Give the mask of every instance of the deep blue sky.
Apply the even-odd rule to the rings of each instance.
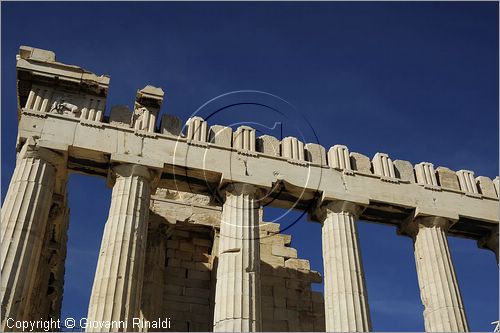
[[[415,163],[426,161],[456,170],[467,169],[492,178],[498,174],[498,4],[494,2],[398,3],[157,3],[2,3],[2,170],[2,201],[14,168],[16,131],[15,54],[21,44],[54,50],[59,61],[79,65],[96,73],[112,75],[107,114],[112,104],[133,104],[136,90],[147,84],[159,85],[167,92],[162,111],[177,115],[184,120],[206,101],[220,94],[239,89],[257,89],[278,95],[293,104],[307,119],[325,148],[340,143],[371,157],[378,151],[389,153],[393,159],[404,159]],[[398,236],[392,227],[360,222],[359,230],[374,331],[423,331],[422,308],[419,295],[411,239]],[[86,313],[100,241],[110,202],[110,191],[103,180],[72,174],[69,185],[71,212],[63,317],[84,317]],[[498,270],[492,253],[478,249],[474,241],[449,237],[449,241],[471,329],[486,331],[493,329],[489,322],[498,319]],[[313,268],[322,272],[320,227],[303,219],[288,230],[301,257],[310,259]],[[268,121],[265,111],[248,108],[227,112],[216,119],[219,124],[231,124],[237,121]],[[272,218],[278,212],[269,210],[265,217]]]

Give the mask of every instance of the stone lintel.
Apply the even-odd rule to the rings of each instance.
[[[28,46],[21,45],[19,49],[19,52],[18,57],[22,59],[32,59],[41,61],[46,62],[55,62],[56,60],[56,56],[54,52],[53,51],[36,48]]]
[[[269,184],[268,182],[264,181],[260,181],[260,179],[254,178],[249,179],[249,177],[244,175],[244,172],[241,172],[234,170],[228,177],[224,172],[221,176],[221,179],[218,186],[219,190],[225,189],[228,185],[241,183],[242,184],[250,184],[266,192],[270,191],[273,187],[273,184]],[[274,183],[274,188],[276,185]]]
[[[58,151],[60,153],[67,155],[68,153],[69,146],[66,144],[56,142],[52,141],[42,140],[37,141],[37,146],[44,148],[45,148]]]
[[[415,210],[415,214],[414,217],[417,218],[421,217],[438,216],[446,219],[453,222],[454,223],[459,220],[459,216],[457,212],[448,211],[437,207],[436,208],[428,207],[423,207],[417,206]]]
[[[345,193],[338,193],[328,191],[324,191],[322,194],[320,204],[322,205],[329,202],[343,201],[347,202],[351,202],[361,206],[367,206],[371,203],[368,197],[364,197],[362,196]]]
[[[145,166],[149,168],[162,170],[164,166],[164,163],[160,161],[151,159],[146,157],[115,153],[111,154],[110,162],[112,163],[137,164]]]

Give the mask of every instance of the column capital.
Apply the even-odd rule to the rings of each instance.
[[[404,222],[398,227],[398,234],[405,235],[414,238],[418,233],[421,228],[429,228],[438,227],[442,229],[446,232],[451,226],[455,222],[446,218],[437,216],[420,216]]]
[[[30,158],[39,159],[51,164],[54,168],[59,169],[64,166],[65,168],[66,159],[64,155],[60,153],[51,150],[47,148],[40,147],[36,142],[35,138],[31,137],[22,145],[20,152],[19,150],[18,159],[23,159]]]
[[[159,180],[161,174],[158,170],[150,168],[146,166],[138,164],[130,164],[118,164],[111,167],[108,172],[108,185],[113,186],[115,182],[117,177],[130,177],[134,176],[144,178],[151,186],[151,187],[155,188]]]
[[[348,213],[353,215],[357,220],[366,207],[357,203],[349,201],[339,200],[325,202],[321,205],[313,209],[313,211],[310,215],[312,219],[322,222],[327,218],[329,213]]]
[[[262,191],[259,187],[252,184],[242,183],[230,183],[228,184],[223,186],[220,190],[224,199],[228,194],[233,195],[250,195],[254,197],[257,197]]]

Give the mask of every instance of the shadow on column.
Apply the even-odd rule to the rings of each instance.
[[[146,262],[142,298],[142,315],[144,319],[153,320],[169,318],[170,328],[150,328],[143,331],[212,331],[216,280],[217,261],[218,229],[214,226],[195,224],[190,220],[172,222],[150,210],[150,216],[147,246]],[[296,250],[289,247],[291,239],[290,235],[274,234],[269,228],[279,230],[279,224],[266,224],[261,233],[261,256],[262,314],[264,331],[325,331],[324,304],[322,293],[311,291],[311,283],[321,283],[320,273],[310,270],[309,261],[297,258]]]

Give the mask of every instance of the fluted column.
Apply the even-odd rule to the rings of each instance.
[[[2,331],[6,329],[6,319],[23,320],[28,313],[32,293],[36,280],[36,274],[40,259],[42,248],[55,182],[56,166],[64,159],[60,155],[47,149],[37,147],[33,142],[27,142],[18,155],[16,165],[2,209],[1,216],[1,287]]]
[[[478,247],[490,250],[491,251],[495,254],[497,265],[499,264],[499,229],[497,225],[488,235],[478,241]]]
[[[257,189],[253,185],[239,184],[231,184],[226,190],[221,221],[216,284],[214,317],[214,331],[226,331],[230,332],[253,331],[261,331],[260,272],[259,209],[255,197]]]
[[[111,203],[108,219],[105,225],[90,301],[87,319],[89,323],[93,321],[120,321],[126,324],[108,328],[88,327],[87,331],[135,331],[139,329],[133,327],[133,318],[140,318],[141,294],[144,268],[150,195],[150,187],[151,173],[146,167],[138,165],[120,165],[113,168],[114,175],[116,179],[113,187]]]
[[[360,252],[356,222],[358,216],[361,211],[360,207],[353,203],[342,201],[336,201],[323,206],[322,229],[322,241],[324,272],[324,289],[325,309],[326,331],[337,332],[351,332],[370,331],[371,327],[370,316],[362,262]]]
[[[446,232],[451,224],[447,219],[440,217],[419,217],[407,225],[405,232],[413,237],[416,267],[422,302],[424,306],[424,313],[425,331],[430,332],[463,332],[468,331],[468,325],[460,292],[448,245]]]
[[[144,276],[142,290],[141,318],[151,321],[161,319],[165,319],[166,315],[162,309],[164,282],[164,274],[166,251],[166,240],[168,239],[167,224],[162,221],[164,219],[154,214],[149,216],[149,224],[147,240],[147,248],[146,252]],[[145,332],[162,331],[163,328],[149,328],[145,326],[141,331]]]

